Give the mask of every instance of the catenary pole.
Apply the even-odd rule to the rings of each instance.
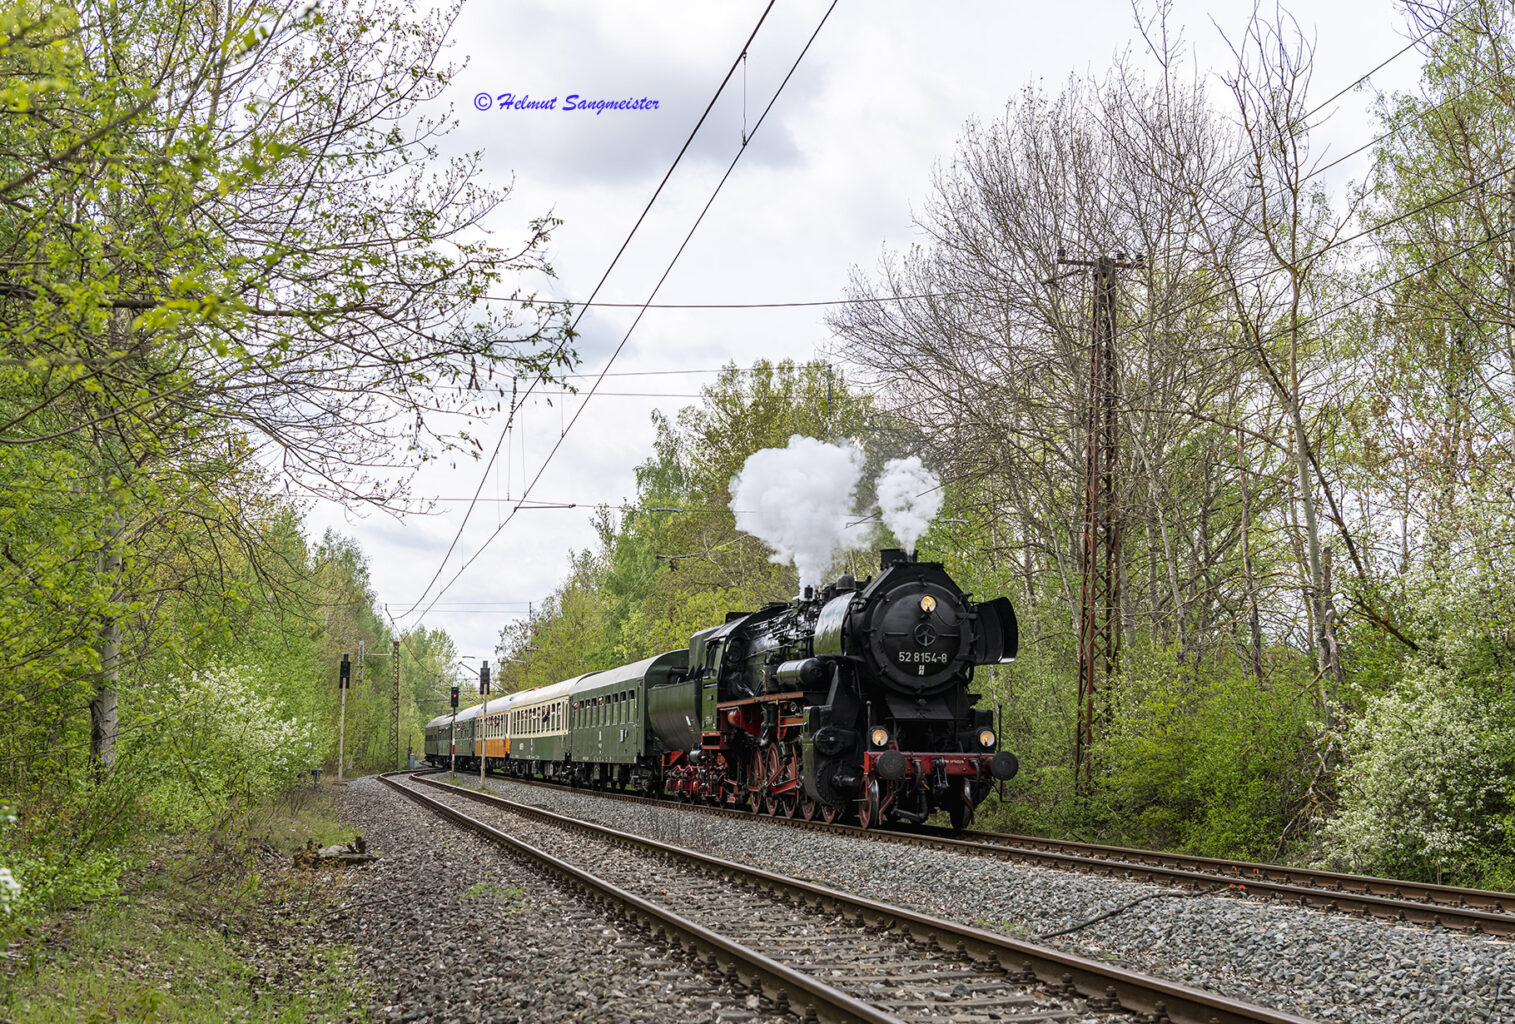
[[[347,690],[350,684],[351,672],[350,654],[343,652],[339,669],[340,706],[339,729],[338,783],[344,782],[343,765],[345,754],[345,707]]]
[[[401,767],[399,760],[400,674],[400,641],[396,638],[392,641],[393,683],[390,706],[390,736],[388,761],[392,770]]]
[[[1120,580],[1121,521],[1119,472],[1118,369],[1116,349],[1116,270],[1143,268],[1143,255],[1128,260],[1125,253],[1091,259],[1070,259],[1060,250],[1058,264],[1088,270],[1093,278],[1092,326],[1087,387],[1085,500],[1081,560],[1082,594],[1079,636],[1078,713],[1074,758],[1076,788],[1086,793],[1092,779],[1092,753],[1098,693],[1108,709],[1111,682],[1118,672],[1121,633]]]

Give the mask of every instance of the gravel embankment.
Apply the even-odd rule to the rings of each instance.
[[[691,813],[673,804],[655,807],[494,779],[489,784],[502,795],[632,832],[1022,938],[1058,931],[1159,892],[1169,893],[1046,944],[1095,958],[1117,961],[1132,969],[1325,1021],[1359,1024],[1512,1024],[1515,1020],[1515,944],[1507,940],[1388,923],[1223,894],[1196,895],[1143,883],[1088,876],[946,852],[800,830],[778,822]]]
[[[738,943],[764,953],[862,1001],[907,1020],[926,1019],[957,1022],[1028,1019],[1075,1024],[1105,1024],[1135,1020],[1135,1014],[1105,1011],[1041,982],[1028,983],[995,967],[964,964],[953,950],[927,947],[905,929],[881,929],[871,924],[849,920],[835,912],[748,889],[740,875],[698,871],[690,864],[671,863],[657,854],[624,846],[571,825],[553,823],[427,787],[426,793],[487,824],[529,840],[533,846]]]
[[[699,1021],[736,1022],[793,1021],[746,992],[737,993],[703,976],[682,954],[637,932],[623,931],[602,912],[521,859],[457,829],[372,778],[355,780],[338,799],[338,812],[361,833],[381,859],[365,868],[343,871],[324,937],[353,946],[355,966],[373,994],[372,1014],[380,1020],[470,1024],[487,1021],[531,1024]]]

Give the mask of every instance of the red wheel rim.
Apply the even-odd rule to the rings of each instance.
[[[779,813],[781,805],[781,798],[772,794],[771,789],[775,783],[781,781],[780,776],[783,761],[777,744],[764,749],[762,760],[763,768],[761,784],[764,792],[764,809],[767,814],[774,815]]]

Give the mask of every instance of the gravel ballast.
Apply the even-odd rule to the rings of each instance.
[[[1515,943],[1490,937],[1375,921],[1218,892],[1197,895],[1138,882],[1077,874],[965,854],[798,829],[781,822],[694,813],[675,804],[652,806],[566,790],[490,779],[491,789],[513,799],[678,845],[1025,939],[1056,932],[1133,903],[1127,910],[1044,944],[1313,1019],[1369,1024],[1508,1024],[1515,1021]]]
[[[709,1021],[725,1024],[792,1020],[746,992],[734,992],[674,949],[616,924],[597,908],[520,857],[461,831],[373,778],[354,780],[338,799],[338,813],[363,835],[380,858],[368,867],[340,869],[323,938],[352,946],[354,965],[373,997],[372,1015],[379,1020],[469,1024],[486,1021],[529,1024]]]

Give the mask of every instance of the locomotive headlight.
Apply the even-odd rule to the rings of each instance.
[[[935,597],[929,594],[921,596],[920,603],[920,607],[923,613],[931,613],[935,608],[937,603]]]
[[[989,729],[982,729],[978,735],[978,740],[981,746],[985,749],[992,749],[996,741],[996,736],[993,730]]]
[[[870,740],[873,746],[880,748],[885,747],[889,741],[889,734],[886,728],[882,727],[874,727],[870,733]]]

